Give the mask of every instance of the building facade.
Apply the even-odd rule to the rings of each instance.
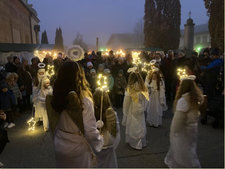
[[[203,48],[211,47],[211,41],[210,34],[208,28],[208,24],[201,24],[203,25],[198,25],[194,27],[194,50],[199,51]],[[179,48],[182,49],[184,49],[184,30],[181,30],[181,35]]]
[[[29,44],[38,44],[39,42],[39,34],[40,28],[39,24],[40,20],[38,19],[36,11],[32,8],[32,5],[28,4],[26,0],[0,0],[0,26],[1,24],[0,33],[0,43],[8,43]]]

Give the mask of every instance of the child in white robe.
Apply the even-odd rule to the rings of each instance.
[[[110,100],[108,93],[106,91],[96,90],[96,91],[93,96],[94,101],[95,105],[95,115],[97,122],[97,127],[100,128],[101,134],[102,135],[104,140],[104,144],[102,149],[100,152],[96,153],[97,159],[97,168],[118,168],[116,153],[115,151],[120,141],[120,129],[117,114],[113,109]],[[103,103],[102,107],[103,107],[102,113],[102,117],[103,127],[102,125],[98,126],[100,121],[101,103],[101,97],[103,97]]]
[[[38,64],[42,66],[41,68],[40,66],[37,72],[37,75],[34,80],[33,82],[32,95],[33,108],[35,109],[35,119],[38,123],[39,122],[43,120],[42,118],[42,115],[38,108],[37,109],[38,101],[38,94],[41,89],[41,82],[42,80],[45,76],[45,71],[44,66],[46,65],[42,63]]]
[[[196,151],[197,145],[198,122],[200,114],[198,109],[201,103],[203,103],[203,97],[202,93],[195,83],[193,78],[192,80],[189,75],[188,79],[182,80],[177,92],[176,97],[174,102],[174,106],[175,110],[173,119],[171,124],[170,133],[170,147],[168,152],[164,160],[165,164],[170,168],[199,168],[201,167]]]
[[[146,78],[145,82],[148,88],[149,94],[149,101],[147,104],[147,116],[146,120],[150,126],[157,127],[161,126],[162,125],[162,121],[163,111],[166,111],[167,108],[165,94],[165,88],[163,80],[160,76],[160,74],[157,70],[152,73],[150,72]]]
[[[41,81],[41,88],[38,93],[37,102],[37,108],[36,106],[37,111],[41,114],[40,115],[43,119],[43,123],[44,131],[48,131],[49,127],[48,116],[47,117],[46,104],[46,97],[47,95],[51,95],[52,93],[52,87],[50,85],[50,79],[49,81],[48,77],[44,77]]]
[[[145,116],[144,112],[145,108],[146,100],[149,100],[148,92],[140,73],[134,71],[129,75],[128,84],[125,94],[123,105],[123,116],[122,125],[126,126],[125,137],[125,142],[130,146],[135,149],[141,149],[147,145],[146,140],[146,129]]]

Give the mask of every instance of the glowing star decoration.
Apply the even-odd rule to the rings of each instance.
[[[35,50],[34,52],[34,56],[38,57],[42,62],[43,60],[46,56],[47,55],[51,56],[54,60],[55,59],[57,58],[57,52],[55,51],[41,51]]]
[[[54,65],[48,65],[47,68],[47,74],[49,77],[50,78],[55,74],[54,69]]]
[[[101,91],[101,103],[100,116],[100,120],[97,121],[97,125],[100,130],[100,134],[101,133],[101,129],[104,125],[103,120],[102,122],[102,118],[103,102],[103,95],[104,91],[109,92],[108,88],[107,77],[101,74],[99,74],[98,77],[97,84],[99,88]]]
[[[35,126],[36,122],[33,117],[31,119],[27,121],[28,125],[29,125],[28,130],[29,131],[34,131],[35,130]]]
[[[108,91],[108,88],[107,77],[101,74],[99,74],[98,77],[97,84],[100,90],[103,91]]]
[[[133,64],[138,65],[142,64],[142,63],[139,56],[141,53],[142,52],[136,52],[134,51],[132,52]]]
[[[141,71],[146,72],[151,71],[155,72],[153,71],[158,71],[158,68],[155,66],[156,60],[155,59],[151,60],[148,64],[148,62],[144,62],[142,65],[143,67],[142,66]]]
[[[126,54],[125,53],[122,49],[119,50],[115,52],[117,53],[115,53],[117,57],[125,57]]]
[[[150,69],[151,71],[152,65],[151,63],[144,62],[144,65],[142,69],[140,69],[144,72],[148,72]]]
[[[177,71],[177,75],[178,75],[180,80],[189,76],[188,75],[186,72],[186,69],[178,68]]]

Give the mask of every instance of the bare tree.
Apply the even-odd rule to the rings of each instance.
[[[79,45],[85,50],[89,49],[88,48],[87,44],[84,42],[83,37],[79,32],[78,32],[73,42],[74,45]]]

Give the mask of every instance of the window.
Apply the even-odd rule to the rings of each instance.
[[[198,35],[196,38],[196,43],[200,43],[201,39],[200,35],[199,37]]]
[[[204,35],[203,38],[203,43],[207,43],[207,35]]]

